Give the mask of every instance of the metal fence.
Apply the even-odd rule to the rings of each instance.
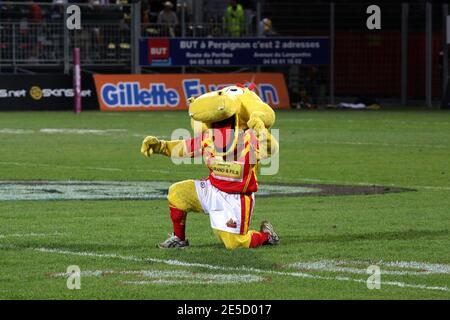
[[[61,28],[61,24],[53,23],[44,25],[33,23],[0,23],[0,40],[1,48],[0,65],[11,65],[15,66],[40,64],[45,65],[55,65],[62,61],[62,33],[58,32]]]
[[[72,57],[72,47],[82,47],[82,63],[86,66],[114,66],[118,65],[129,66],[131,57],[131,34],[130,23],[122,17],[125,6],[103,6],[92,7],[81,4],[83,21],[81,30],[70,31],[66,27],[66,9],[68,5],[41,3],[26,3],[8,2],[6,5],[0,2],[0,67],[9,67],[15,70],[23,70],[23,68],[48,68],[53,67],[64,68],[64,72],[68,72]],[[39,18],[32,18],[31,13],[32,5],[39,5]],[[115,19],[111,21],[111,11],[115,13]],[[115,11],[109,10],[103,11],[102,8],[114,8]],[[33,22],[38,19],[42,21]]]
[[[245,10],[245,19],[238,35],[248,37],[271,36],[327,36],[331,39],[330,65],[312,66],[297,65],[275,68],[268,66],[247,69],[258,71],[284,71],[293,100],[299,100],[305,91],[314,92],[315,99],[321,104],[335,101],[335,97],[371,97],[383,99],[394,99],[406,104],[411,100],[425,100],[429,106],[442,95],[447,82],[448,70],[448,48],[444,40],[446,36],[445,19],[448,13],[448,4],[404,3],[379,1],[382,12],[382,29],[369,31],[366,27],[366,8],[371,3],[359,3],[355,1],[332,3],[321,1],[256,1],[253,8]],[[11,68],[15,71],[28,68],[53,68],[70,72],[72,47],[81,47],[81,64],[87,68],[111,68],[122,67],[129,72],[174,72],[174,69],[154,68],[140,68],[138,61],[138,41],[140,37],[220,37],[233,36],[224,18],[225,1],[199,0],[186,2],[181,0],[174,9],[178,19],[178,24],[157,23],[157,13],[148,14],[148,8],[141,4],[94,6],[82,4],[82,30],[69,31],[65,26],[65,9],[67,5],[40,4],[44,13],[42,22],[31,22],[27,10],[33,3],[21,2],[0,2],[0,71]],[[176,71],[211,72],[220,70],[213,67],[203,68],[181,68]],[[269,32],[264,22],[270,20]]]
[[[56,5],[45,3],[36,3],[42,6],[42,11],[60,13],[38,23],[29,21],[28,8],[33,3],[8,2],[12,6],[9,11],[0,10],[0,66],[17,67],[40,67],[63,66],[69,64],[71,60],[71,48],[76,47],[81,47],[81,61],[83,65],[88,67],[103,66],[130,66],[136,47],[132,45],[133,37],[174,37],[178,36],[193,37],[212,37],[231,36],[224,21],[216,22],[198,22],[188,21],[187,13],[182,10],[178,13],[181,23],[175,25],[164,23],[138,23],[140,30],[135,30],[130,20],[119,16],[113,21],[103,18],[101,8],[115,7],[111,5],[98,5],[95,11],[82,12],[83,21],[81,30],[69,32],[65,26],[65,18],[64,13],[68,5]],[[121,5],[120,10],[130,12],[133,19],[140,19],[142,13],[139,7],[128,5]],[[245,23],[242,27],[241,36],[256,36],[256,29],[253,24]],[[90,7],[85,4],[79,4],[83,10]]]
[[[100,24],[90,23],[86,23],[80,32],[71,33],[70,49],[75,46],[83,49],[80,51],[82,63],[86,66],[104,65],[108,66],[121,65],[129,65],[131,58],[131,34],[129,24],[123,23],[104,23]]]
[[[141,23],[141,35],[145,37],[175,37],[179,36],[188,37],[222,37],[231,36],[226,24],[222,22],[188,22],[183,25],[173,25],[161,23]],[[254,25],[243,25],[240,36],[257,36]]]

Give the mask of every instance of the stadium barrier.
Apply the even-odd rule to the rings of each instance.
[[[329,65],[329,37],[295,37],[285,38],[281,37],[263,38],[235,38],[229,37],[226,38],[140,38],[140,66],[202,66],[206,67],[249,66],[289,66],[295,64],[308,65]]]
[[[74,92],[72,76],[60,74],[15,74],[13,75],[0,75],[0,111],[9,110],[69,110],[73,109]],[[82,74],[82,86],[80,94],[83,100],[83,109],[98,109],[97,98],[92,76],[88,74]]]
[[[155,70],[154,65],[143,65],[139,63],[139,39],[150,38],[193,38],[216,39],[230,36],[224,21],[226,0],[220,6],[196,5],[196,1],[178,1],[174,9],[179,21],[175,25],[156,23],[158,13],[152,6],[145,8],[145,1],[122,4],[79,3],[82,17],[82,28],[78,30],[66,30],[64,9],[69,5],[46,2],[4,1],[0,3],[0,73],[70,72],[73,47],[79,47],[82,67],[92,72],[136,73],[173,72],[188,73],[245,72],[284,72],[291,98],[295,102],[309,101],[319,105],[343,101],[352,101],[357,97],[370,97],[407,105],[409,100],[424,101],[430,106],[444,95],[449,73],[448,45],[445,39],[449,33],[446,23],[449,14],[448,5],[429,1],[424,3],[383,1],[381,30],[368,30],[366,23],[368,17],[366,2],[330,2],[277,1],[273,0],[255,1],[255,6],[246,17],[246,26],[237,38],[269,39],[276,37],[329,37],[329,64],[306,64],[304,58],[298,63],[279,65],[256,65],[248,64],[226,68],[222,65],[211,64],[165,65]],[[30,15],[32,6],[40,6],[42,14],[39,20]]]
[[[283,74],[279,73],[240,73],[238,74],[175,74],[153,75],[104,75],[98,74],[94,75],[99,105],[102,111],[129,111],[152,110],[182,110],[188,108],[187,99],[191,97],[200,95],[208,91],[215,90],[225,86],[244,82],[244,84],[254,83],[257,92],[264,101],[275,108],[289,108],[290,104],[288,92]]]
[[[39,23],[24,23],[18,22],[10,23],[0,22],[0,66],[15,66],[19,67],[34,66],[62,66],[66,59],[71,59],[70,53],[65,52],[65,44],[70,49],[74,47],[81,47],[82,61],[84,66],[106,66],[129,65],[131,57],[130,32],[122,23],[85,23],[82,30],[78,33],[71,34],[68,40],[64,38],[64,29],[62,23],[48,23],[44,25]]]

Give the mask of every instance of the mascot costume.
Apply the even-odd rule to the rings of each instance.
[[[171,157],[202,157],[210,172],[208,179],[180,181],[170,186],[168,196],[170,215],[173,225],[173,234],[165,241],[157,245],[161,248],[182,248],[189,245],[185,235],[186,216],[188,212],[203,212],[210,215],[211,228],[227,249],[244,248],[253,248],[265,245],[274,245],[279,243],[279,238],[269,221],[262,222],[259,231],[249,229],[251,217],[255,201],[254,193],[258,190],[256,174],[260,160],[271,157],[278,151],[278,143],[269,131],[275,120],[275,114],[272,108],[261,100],[252,90],[253,84],[247,88],[241,85],[237,85],[206,93],[196,98],[189,98],[189,114],[195,135],[193,139],[165,141],[153,136],[145,137],[140,152],[148,158],[153,154],[160,154]]]

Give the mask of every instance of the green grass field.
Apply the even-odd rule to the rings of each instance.
[[[1,191],[6,185],[0,183],[0,299],[350,299],[450,299],[450,113],[441,111],[409,110],[377,111],[318,111],[278,112],[275,127],[280,129],[280,170],[276,176],[260,176],[260,184],[293,183],[396,186],[408,188],[416,191],[370,195],[280,197],[257,198],[252,227],[257,228],[261,220],[268,219],[274,224],[282,239],[280,246],[246,250],[226,251],[213,235],[206,215],[191,213],[188,217],[187,233],[191,246],[184,250],[159,250],[154,245],[166,238],[171,229],[166,200],[71,200],[1,201]],[[146,160],[139,151],[142,138],[150,134],[168,138],[175,128],[190,128],[186,112],[111,113],[85,112],[78,116],[68,112],[0,113],[0,180],[103,181],[176,181],[207,176],[207,169],[201,165],[175,165],[167,158],[156,156]],[[80,290],[68,290],[64,274],[69,265],[78,265],[82,272]],[[381,269],[381,289],[369,290],[366,285],[368,265],[378,265]]]

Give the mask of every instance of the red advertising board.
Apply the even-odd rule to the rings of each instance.
[[[274,108],[289,108],[290,104],[284,76],[280,73],[240,73],[236,74],[169,74],[147,75],[122,74],[118,75],[94,75],[95,84],[101,111],[131,111],[154,110],[180,110],[188,108],[187,99],[192,96],[196,97],[204,93],[239,83],[244,84],[254,83],[256,93],[267,103]]]

